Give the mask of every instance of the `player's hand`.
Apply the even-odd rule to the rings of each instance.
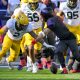
[[[44,42],[43,45],[48,48],[52,48],[54,51],[56,48],[56,47],[48,44]]]
[[[64,14],[65,13],[61,11],[56,14],[60,19],[62,21],[63,21],[65,16]]]

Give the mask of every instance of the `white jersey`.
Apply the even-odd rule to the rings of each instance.
[[[71,9],[67,6],[67,2],[64,2],[60,4],[60,8],[59,9],[65,13],[64,23],[68,24],[72,26],[75,26],[80,25],[80,3],[78,3],[76,8],[72,9]]]
[[[37,28],[42,27],[42,24],[43,20],[40,14],[41,10],[47,6],[41,3],[39,3],[39,5],[37,9],[33,11],[30,9],[29,10],[28,4],[24,3],[23,5],[22,3],[21,10],[28,16],[29,20],[29,24],[30,22],[31,24],[32,25],[34,29],[39,29]]]
[[[6,24],[7,28],[8,28],[7,35],[13,40],[20,40],[24,34],[24,33],[32,31],[32,27],[29,23],[29,25],[24,27],[24,29],[19,31],[19,30],[16,29],[16,24],[15,26],[16,20],[14,19],[9,19]]]

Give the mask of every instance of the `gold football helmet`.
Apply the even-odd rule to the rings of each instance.
[[[21,0],[21,3],[27,3],[29,1],[27,0]]]
[[[38,4],[39,0],[28,0],[28,4],[30,9],[33,10],[37,9],[38,8]]]
[[[20,6],[23,4],[28,2],[28,0],[21,0],[20,2]]]
[[[19,24],[24,25],[28,25],[29,21],[27,16],[20,10],[16,10],[13,15],[14,15],[14,17],[17,21]]]

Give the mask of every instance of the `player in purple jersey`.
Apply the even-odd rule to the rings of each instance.
[[[44,19],[45,22],[46,20],[48,28],[44,29],[39,35],[36,39],[37,40],[35,40],[31,43],[33,44],[37,43],[35,42],[41,40],[41,39],[51,31],[52,31],[59,37],[60,41],[56,47],[57,47],[55,51],[55,52],[58,56],[58,58],[63,69],[62,73],[65,74],[67,74],[68,73],[65,65],[65,60],[63,54],[64,51],[67,50],[68,47],[72,50],[73,56],[77,61],[80,61],[80,55],[78,49],[77,43],[76,42],[76,38],[73,33],[70,32],[66,27],[62,21],[60,17],[56,16],[55,17],[52,13],[52,9],[50,8],[45,8],[45,9],[41,11],[41,14]]]

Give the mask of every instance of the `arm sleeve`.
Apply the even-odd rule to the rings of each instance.
[[[27,29],[26,31],[29,32],[31,32],[33,29],[31,24],[28,24]]]
[[[13,25],[13,21],[10,19],[9,19],[6,24],[7,28],[11,28]]]
[[[49,29],[53,29],[53,28],[55,25],[54,20],[53,22],[50,18],[47,22],[47,26]]]

